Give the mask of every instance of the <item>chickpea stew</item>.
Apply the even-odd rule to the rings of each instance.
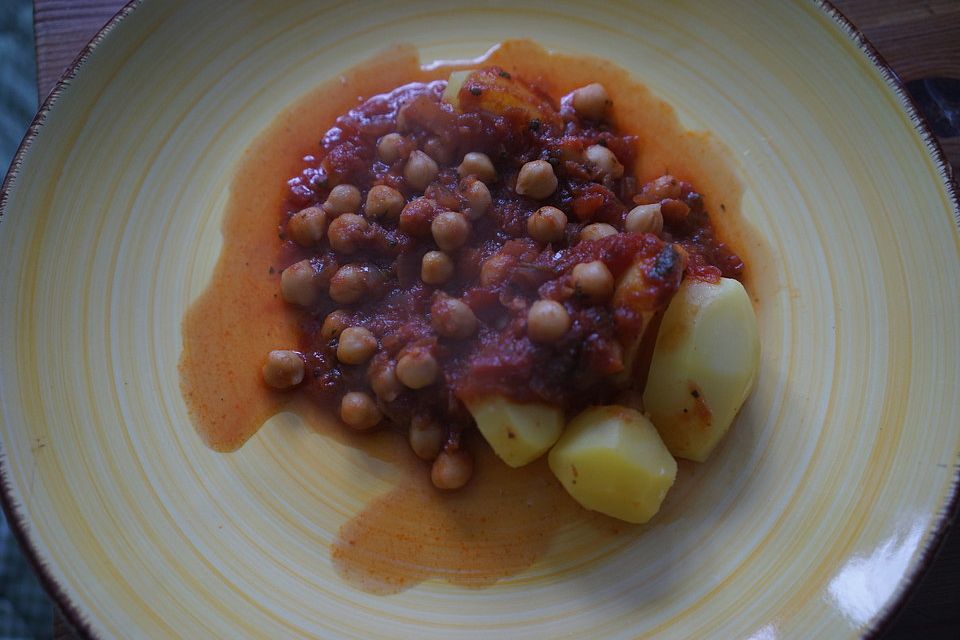
[[[751,305],[740,283],[745,264],[716,235],[702,195],[690,184],[666,174],[642,184],[634,176],[637,139],[617,132],[608,117],[615,107],[602,84],[592,83],[558,99],[496,66],[452,73],[449,80],[409,84],[370,98],[339,117],[291,180],[279,227],[283,250],[280,292],[285,303],[299,310],[299,344],[283,344],[264,356],[263,381],[271,387],[301,393],[337,414],[347,427],[357,430],[391,427],[406,432],[412,453],[431,464],[431,480],[438,489],[458,489],[470,480],[474,463],[464,435],[475,427],[507,465],[520,466],[550,451],[550,466],[568,492],[585,507],[640,523],[655,513],[677,470],[673,455],[702,460],[725,431],[754,383],[758,348]],[[698,368],[705,333],[693,330],[702,324],[725,325],[732,312],[743,335],[729,337],[730,349],[747,352],[737,377],[718,381]],[[598,500],[599,484],[622,481],[633,491],[652,491],[639,510]],[[683,392],[643,398],[643,413],[617,402],[649,377]],[[606,451],[603,433],[624,444]]]

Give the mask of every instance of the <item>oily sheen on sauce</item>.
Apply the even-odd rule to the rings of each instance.
[[[341,527],[330,556],[338,572],[349,584],[373,593],[395,593],[434,576],[462,586],[481,587],[524,570],[549,553],[550,538],[567,522],[593,529],[599,542],[621,537],[625,545],[641,529],[583,509],[568,496],[542,460],[521,469],[509,469],[477,438],[471,448],[477,454],[477,472],[468,486],[453,495],[437,491],[402,435],[388,430],[359,435],[303,398],[268,389],[259,371],[265,354],[278,345],[297,343],[296,315],[279,297],[280,240],[277,235],[278,215],[287,192],[285,181],[297,172],[301,157],[317,151],[317,141],[337,117],[363,99],[403,84],[446,78],[452,70],[493,64],[540,83],[554,97],[591,82],[602,82],[614,100],[613,123],[620,131],[638,136],[640,148],[636,171],[641,182],[665,173],[693,182],[704,196],[720,236],[751,264],[762,263],[763,248],[738,221],[741,186],[729,165],[727,151],[707,134],[683,131],[672,109],[622,70],[598,59],[549,53],[529,41],[510,41],[498,46],[480,60],[423,67],[413,46],[393,47],[319,87],[280,114],[239,160],[222,226],[223,249],[208,288],[193,304],[183,320],[184,347],[180,362],[182,392],[198,434],[213,449],[227,453],[240,447],[269,417],[281,410],[295,412],[322,437],[331,438],[394,464],[401,474],[395,489],[373,501]],[[685,482],[697,469],[681,461],[677,484],[664,504],[683,499]],[[763,286],[748,269],[744,278],[755,297]]]

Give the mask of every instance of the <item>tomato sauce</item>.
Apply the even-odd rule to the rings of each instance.
[[[661,311],[677,288],[685,264],[687,276],[717,281],[720,276],[739,278],[744,267],[739,257],[716,237],[701,196],[690,183],[668,178],[640,186],[633,175],[638,142],[635,136],[617,134],[608,124],[579,118],[568,97],[556,104],[539,86],[528,86],[532,113],[516,107],[499,113],[476,109],[484,93],[498,88],[477,82],[459,89],[460,113],[440,101],[446,81],[410,83],[369,98],[340,117],[322,136],[318,152],[304,156],[299,172],[289,180],[278,232],[283,242],[280,270],[306,259],[326,284],[344,264],[360,265],[377,279],[360,301],[346,306],[323,294],[300,315],[298,348],[306,361],[305,391],[317,402],[336,411],[346,392],[371,392],[371,379],[394,366],[411,344],[441,363],[441,379],[423,389],[403,389],[396,398],[377,393],[379,410],[402,431],[416,417],[442,423],[446,448],[459,448],[460,434],[473,426],[463,402],[497,393],[520,402],[546,402],[574,413],[591,404],[609,403],[619,390],[608,379],[625,369],[621,345],[642,329],[647,312]],[[350,237],[351,251],[335,250],[331,221],[328,243],[305,247],[288,238],[291,218],[306,207],[320,207],[338,184],[352,185],[365,195],[375,184],[395,188],[407,203],[398,219],[376,218]],[[488,212],[472,221],[468,244],[449,252],[457,264],[451,281],[431,286],[421,280],[420,267],[424,254],[437,248],[430,233],[432,218],[443,211],[466,211],[469,205],[456,166],[469,151],[487,154],[500,177],[488,185],[493,203]],[[600,260],[617,279],[638,260],[649,262],[647,299],[615,308],[570,293],[570,272],[576,264]],[[333,310],[379,338],[379,351],[367,367],[341,363],[337,353],[338,340],[320,329]],[[527,308],[539,298],[561,302],[573,325],[560,340],[547,345],[527,336]],[[465,302],[480,321],[476,337],[437,336],[434,305],[440,293]],[[547,159],[558,175],[558,186],[551,196],[535,199],[519,194],[516,176],[526,162]],[[570,220],[561,239],[547,244],[529,238],[527,219],[543,205],[565,210]],[[440,172],[426,189],[415,188],[404,176],[408,152],[432,147]],[[660,236],[624,232],[626,213],[636,204],[656,204],[663,211],[664,231]],[[610,150],[623,165],[624,177],[602,175],[584,156],[593,144]],[[378,156],[378,140],[400,130],[406,153],[390,162]],[[591,223],[606,223],[622,233],[582,242],[579,234]],[[483,282],[481,265],[496,259],[507,259],[505,270],[493,283]],[[499,82],[523,82],[499,66],[485,71]]]
[[[523,337],[517,319],[502,313],[511,296],[558,297],[559,278],[573,263],[600,257],[617,276],[637,254],[656,261],[670,242],[683,247],[688,278],[744,277],[744,262],[723,243],[712,222],[742,238],[736,227],[740,188],[721,147],[707,135],[683,132],[671,110],[619,69],[599,60],[549,54],[529,41],[503,43],[481,61],[420,67],[414,48],[398,47],[352,70],[290,107],[260,136],[240,162],[223,225],[224,248],[209,287],[184,318],[184,348],[180,365],[183,394],[198,431],[210,447],[227,452],[240,446],[273,412],[291,407],[312,422],[319,432],[356,446],[377,440],[407,479],[344,526],[332,553],[339,572],[352,583],[371,591],[392,592],[434,576],[478,587],[524,569],[542,556],[557,522],[595,528],[598,541],[624,535],[634,528],[580,509],[565,493],[543,464],[509,470],[477,441],[477,477],[455,497],[439,493],[428,484],[423,463],[411,455],[401,434],[386,429],[365,437],[344,437],[331,412],[343,390],[363,387],[362,371],[337,367],[329,346],[316,338],[328,305],[303,311],[284,304],[279,295],[279,274],[286,265],[317,254],[287,240],[283,224],[294,211],[322,201],[332,183],[347,180],[365,190],[375,183],[388,184],[411,196],[397,168],[375,161],[375,140],[394,126],[399,105],[420,96],[435,103],[451,70],[495,65],[531,81],[544,96],[558,96],[592,81],[606,85],[614,103],[611,126],[580,129],[565,137],[555,124],[472,119],[442,118],[432,135],[457,132],[454,167],[464,150],[482,150],[498,160],[501,171],[529,159],[530,142],[551,139],[559,154],[563,145],[605,142],[626,165],[629,179],[606,187],[585,180],[567,179],[549,202],[572,212],[569,239],[548,251],[525,238],[523,223],[531,208],[505,184],[491,186],[497,216],[476,226],[448,292],[467,301],[485,327],[469,348],[448,344],[440,354],[447,376],[440,393],[400,402],[389,414],[400,426],[415,410],[444,411],[458,438],[473,442],[461,399],[492,392],[550,401],[573,410],[585,404],[612,400],[615,392],[601,381],[618,364],[610,343],[637,319],[624,314],[601,317],[591,309],[570,307],[576,319],[567,354],[562,347],[546,355]],[[377,300],[355,307],[353,320],[375,329],[388,355],[411,341],[432,339],[427,318],[431,292],[414,275],[424,248],[408,236],[386,226],[363,250],[362,259],[397,275]],[[664,211],[665,229],[661,236],[624,234],[578,244],[571,241],[585,223],[602,221],[621,226],[628,207],[654,198],[643,186],[667,170],[677,179],[675,199],[689,210],[674,220]],[[259,371],[266,351],[282,346],[296,346],[307,356],[307,394],[315,406],[264,386]],[[475,265],[496,252],[514,254],[523,265],[498,287],[477,286]],[[455,176],[441,172],[441,181],[428,195],[450,207],[456,198]],[[584,360],[582,343],[591,339],[593,352]],[[589,364],[571,383],[569,370]],[[670,297],[669,288],[651,294]]]

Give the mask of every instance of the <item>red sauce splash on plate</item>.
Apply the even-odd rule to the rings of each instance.
[[[260,377],[264,354],[280,345],[297,343],[296,315],[279,297],[279,264],[283,259],[276,218],[288,192],[286,180],[297,172],[303,157],[316,151],[317,140],[339,115],[357,104],[358,98],[386,92],[402,84],[443,79],[454,69],[494,64],[539,84],[546,92],[557,97],[590,82],[603,82],[614,101],[613,124],[622,132],[638,136],[640,153],[635,169],[640,183],[666,173],[697,184],[721,238],[756,265],[763,263],[764,246],[741,224],[738,211],[742,188],[728,162],[729,152],[708,134],[683,131],[672,109],[622,70],[602,60],[549,53],[529,41],[509,41],[469,64],[439,64],[421,67],[415,47],[394,47],[319,87],[287,109],[255,140],[238,164],[222,226],[223,249],[207,290],[191,305],[183,321],[184,346],[180,361],[181,389],[198,435],[213,449],[226,452],[239,448],[271,416],[282,409],[296,412],[320,434],[393,462],[401,472],[397,486],[341,526],[332,554],[333,565],[347,582],[372,593],[393,593],[435,577],[466,587],[481,587],[521,572],[549,556],[551,538],[564,527],[587,527],[595,532],[591,544],[597,548],[636,537],[639,528],[582,509],[566,494],[542,460],[521,469],[509,469],[483,444],[476,441],[477,471],[469,486],[454,494],[441,493],[431,486],[425,464],[414,457],[402,435],[388,431],[357,437],[314,406],[301,401],[290,404],[288,395],[268,389]],[[684,480],[692,474],[691,465],[683,465],[671,495],[682,496]],[[757,295],[752,272],[745,272],[746,285]]]

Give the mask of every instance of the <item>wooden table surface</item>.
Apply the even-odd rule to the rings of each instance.
[[[954,168],[955,176],[960,176],[960,0],[832,0],[834,4],[856,25],[898,74],[930,123]],[[933,562],[893,623],[880,637],[884,640],[920,639],[929,640],[960,638],[960,529],[958,515],[954,514],[952,526]],[[86,43],[124,4],[124,0],[34,0],[34,23],[36,38],[38,94],[42,100]],[[73,636],[59,617],[55,624],[55,637],[65,639]]]

